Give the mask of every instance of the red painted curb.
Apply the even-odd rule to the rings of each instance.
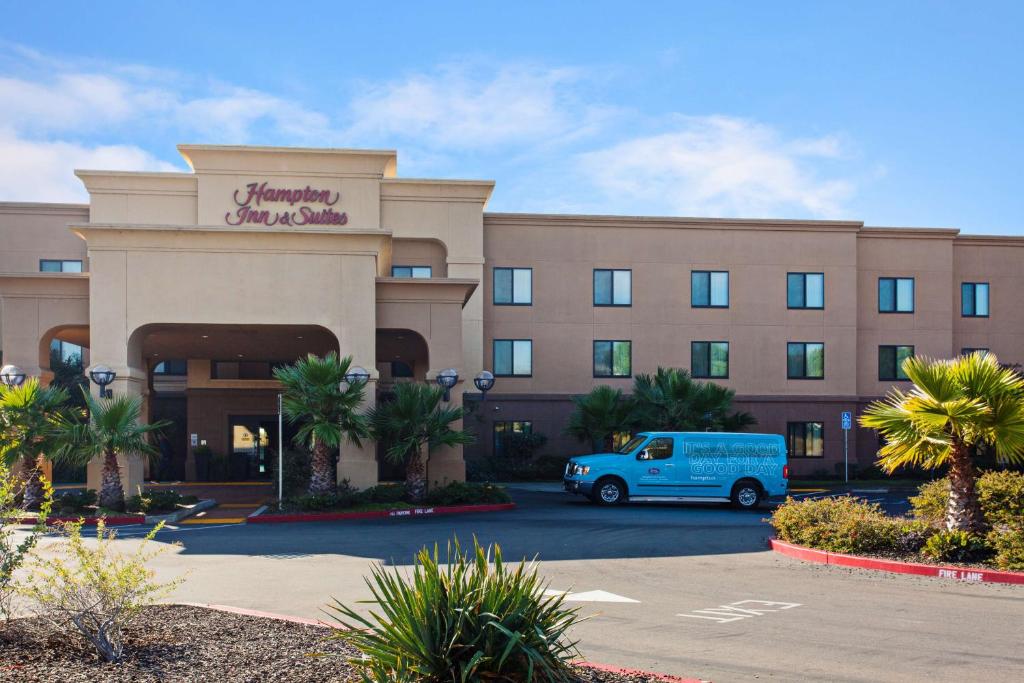
[[[335,628],[337,627],[320,620],[311,619],[224,605],[188,602],[179,602],[174,604],[197,607],[235,614],[269,619],[324,628]],[[626,675],[643,675],[654,678],[664,683],[707,683],[700,679],[685,678],[637,669],[624,668],[584,661],[580,661],[575,664],[601,671]]]
[[[664,683],[707,683],[701,679],[686,678],[638,669],[625,668],[607,665],[586,661],[577,662],[577,664],[599,671],[624,675],[641,675],[654,678]]]
[[[1024,585],[1024,573],[1017,572],[932,565],[888,560],[835,553],[808,548],[769,538],[769,545],[774,552],[805,561],[829,565],[843,566],[904,574],[935,577],[968,582],[987,582]]]
[[[73,523],[80,522],[85,526],[89,526],[96,525],[98,521],[102,519],[106,526],[112,526],[141,524],[145,522],[145,516],[118,516],[116,517],[48,517],[45,523],[49,526],[60,523]],[[24,518],[19,522],[22,524],[36,524],[38,520],[34,518]]]
[[[261,524],[307,522],[331,521],[359,519],[416,517],[443,514],[453,514],[501,511],[515,509],[516,503],[467,505],[459,506],[442,506],[368,511],[360,512],[273,514],[250,515],[247,519],[247,524]]]

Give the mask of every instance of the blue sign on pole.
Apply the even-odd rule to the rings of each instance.
[[[848,411],[844,411],[841,413],[842,429],[845,430],[850,430],[852,427],[852,413]]]

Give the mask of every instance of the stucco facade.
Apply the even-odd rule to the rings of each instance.
[[[712,379],[736,390],[738,406],[757,416],[760,430],[786,434],[793,424],[815,422],[823,432],[823,449],[794,461],[794,472],[832,471],[843,456],[839,415],[885,393],[894,381],[880,379],[880,347],[907,346],[917,355],[948,357],[966,348],[987,348],[1008,364],[1024,362],[1024,239],[959,235],[957,230],[869,228],[858,222],[660,218],[484,213],[493,182],[398,178],[395,152],[182,145],[191,173],[76,172],[91,196],[89,205],[0,204],[0,344],[4,359],[48,380],[53,340],[81,348],[87,364],[106,364],[118,372],[113,391],[144,396],[149,416],[170,418],[177,463],[165,476],[203,476],[192,448],[203,443],[217,454],[247,448],[267,435],[260,420],[276,413],[277,385],[269,376],[271,366],[309,352],[339,351],[370,371],[367,404],[399,375],[431,380],[441,368],[455,367],[464,380],[511,362],[504,354],[519,354],[469,425],[480,438],[466,453],[487,458],[504,423],[521,422],[550,439],[543,452],[568,455],[585,449],[562,434],[573,396],[602,383],[629,389],[634,375],[665,366],[692,368],[697,341],[727,344],[727,372]],[[374,444],[345,447],[338,476],[360,486],[376,482],[379,470]],[[825,357],[821,376],[792,378],[792,343],[808,344]],[[428,477],[437,483],[464,477],[462,449],[433,454]],[[914,288],[910,311],[880,312],[880,278]],[[812,274],[821,307],[793,308],[791,274]],[[962,283],[985,283],[986,316],[962,316]],[[629,356],[618,377],[598,376],[604,339]],[[854,460],[870,465],[878,442],[873,434],[854,429],[849,442]],[[725,304],[698,305],[701,273],[714,273]],[[618,271],[616,301],[604,305],[595,271]],[[142,463],[125,463],[125,483],[132,489],[142,477]],[[452,391],[453,402],[474,397],[471,382]],[[516,300],[507,298],[516,268]]]

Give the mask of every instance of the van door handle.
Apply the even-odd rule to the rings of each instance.
[[[665,465],[666,468],[670,468],[675,467],[673,466],[675,465],[670,463]]]

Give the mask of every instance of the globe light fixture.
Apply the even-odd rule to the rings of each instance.
[[[348,372],[344,375],[344,382],[350,386],[356,386],[364,384],[369,380],[370,376],[369,372],[364,368],[357,366],[350,368]]]
[[[486,399],[487,392],[491,390],[495,383],[495,377],[491,371],[483,370],[474,377],[474,384],[481,393],[482,395],[482,401]]]
[[[10,364],[4,366],[0,371],[0,380],[7,386],[12,388],[22,385],[26,378],[26,373],[17,366]]]
[[[436,379],[437,384],[444,388],[444,394],[443,398],[446,403],[450,400],[450,390],[457,384],[459,377],[457,370],[453,368],[448,368],[438,372]]]
[[[89,374],[92,381],[99,386],[101,398],[112,398],[112,390],[105,388],[114,381],[117,375],[115,371],[104,365],[97,365],[92,368]]]

